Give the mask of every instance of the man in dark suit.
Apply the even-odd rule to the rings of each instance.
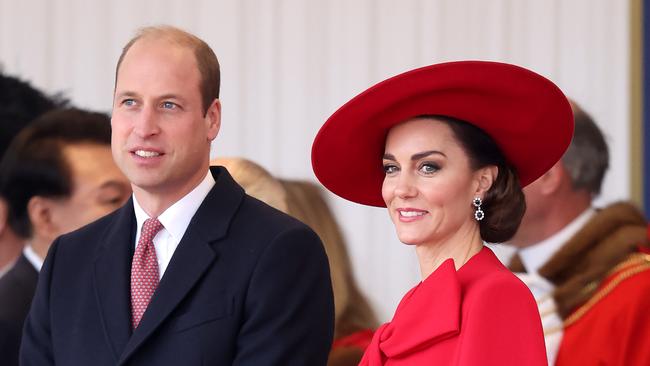
[[[116,212],[55,241],[46,259],[24,333],[20,359],[26,365],[325,365],[333,333],[333,302],[327,259],[318,237],[307,226],[246,195],[224,168],[209,168],[210,145],[220,128],[219,65],[211,49],[197,37],[172,27],[145,28],[126,46],[117,66],[112,123],[112,145],[115,161],[132,183],[134,197]]]
[[[119,208],[128,198],[131,192],[129,182],[113,161],[110,146],[111,131],[109,117],[104,114],[88,112],[76,109],[63,109],[48,112],[36,119],[16,137],[0,164],[0,195],[8,204],[8,224],[21,240],[24,247],[21,254],[15,264],[0,281],[0,364],[6,366],[18,365],[18,357],[23,325],[35,291],[40,268],[50,246],[56,237],[85,225]]]

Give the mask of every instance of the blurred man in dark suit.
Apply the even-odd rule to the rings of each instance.
[[[130,184],[113,161],[110,146],[110,119],[107,115],[74,109],[53,110],[38,118],[14,139],[0,165],[0,195],[8,204],[8,224],[25,245],[23,251],[14,265],[0,281],[0,364],[7,366],[18,365],[18,356],[23,324],[33,298],[39,272],[50,245],[56,237],[81,227],[115,210],[127,200],[131,192]]]
[[[51,97],[34,88],[28,83],[11,76],[5,75],[0,72],[0,161],[7,148],[14,137],[35,118],[44,113],[57,107],[62,107],[68,102],[57,96]],[[23,241],[11,229],[7,223],[7,203],[0,199],[0,277],[9,270],[22,251]]]

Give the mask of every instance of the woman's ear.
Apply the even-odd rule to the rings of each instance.
[[[494,165],[489,165],[479,169],[475,173],[476,180],[477,184],[476,185],[475,196],[483,197],[495,182],[498,175],[498,167]]]

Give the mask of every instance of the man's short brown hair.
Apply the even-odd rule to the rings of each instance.
[[[139,40],[145,38],[160,38],[168,40],[180,46],[188,48],[192,50],[194,54],[201,79],[199,87],[202,98],[202,104],[204,115],[214,100],[219,98],[220,84],[220,68],[218,60],[215,54],[208,44],[199,38],[181,29],[170,26],[152,26],[140,29],[137,33],[124,47],[117,63],[115,75],[115,86],[117,83],[117,78],[121,63],[129,49]]]

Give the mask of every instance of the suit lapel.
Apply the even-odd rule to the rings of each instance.
[[[188,294],[216,259],[217,255],[212,247],[211,243],[225,236],[231,221],[244,195],[243,191],[232,179],[224,168],[210,168],[217,183],[208,194],[192,219],[185,234],[174,253],[167,269],[138,327],[134,332],[120,358],[120,364],[126,361],[149,336],[157,329]]]
[[[11,270],[11,273],[13,273],[17,281],[20,283],[21,289],[24,289],[26,294],[29,294],[30,298],[32,298],[35,292],[38,279],[38,272],[25,256],[24,254],[21,254],[17,260],[14,266]],[[5,275],[9,276],[9,272]]]
[[[106,234],[100,237],[99,251],[95,261],[93,277],[96,299],[98,304],[101,323],[108,342],[113,352],[116,361],[130,338],[130,265],[132,254],[131,246],[133,245],[135,225],[135,219],[132,200],[130,200],[116,212],[114,221],[107,230]]]

